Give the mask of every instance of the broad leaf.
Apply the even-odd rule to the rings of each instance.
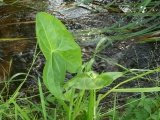
[[[72,36],[63,24],[58,19],[53,16],[43,12],[41,12],[36,15],[36,34],[40,48],[46,59],[46,64],[43,73],[43,80],[45,84],[52,94],[53,94],[57,97],[63,99],[62,89],[62,85],[64,81],[66,70],[72,73],[76,73],[79,68],[82,64],[80,47],[78,45],[74,40]]]
[[[66,71],[65,64],[65,62],[63,62],[61,57],[57,55],[56,54],[57,53],[53,53],[54,55],[51,56],[46,63],[45,68],[44,66],[43,76],[43,80],[46,86],[52,94],[53,94],[57,97],[63,99],[64,99],[62,93],[63,89],[62,88],[62,84],[64,80]]]
[[[72,36],[63,24],[58,19],[51,15],[44,12],[41,12],[36,15],[36,33],[40,48],[44,55],[47,60],[51,54],[55,52],[58,54],[56,55],[62,56],[64,61],[66,62],[66,68],[69,72],[74,73],[80,67],[82,63],[81,56],[81,50],[77,43],[74,40]]]
[[[67,82],[65,86],[63,86],[67,89],[72,88],[82,89],[89,90],[100,89],[111,84],[114,80],[122,76],[124,74],[121,72],[111,72],[103,73],[99,75],[96,75],[93,71],[92,73],[90,72],[88,73],[82,73],[74,77],[74,78]]]

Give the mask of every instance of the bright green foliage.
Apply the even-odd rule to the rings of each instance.
[[[127,100],[128,106],[127,106],[125,115],[120,119],[123,120],[147,120],[145,119],[150,120],[159,120],[160,118],[160,113],[159,115],[160,110],[160,108],[159,110],[160,104],[159,97],[155,98],[149,97],[151,98],[147,98],[142,92],[142,96],[141,97],[143,98],[139,99],[133,98],[129,100]]]
[[[64,108],[67,113],[67,115],[66,119],[72,120],[72,119],[76,118],[78,114],[82,109],[79,110],[80,106],[86,102],[88,105],[87,111],[86,112],[87,120],[96,119],[96,110],[98,106],[96,102],[96,89],[100,89],[111,84],[114,80],[122,76],[124,74],[121,72],[109,72],[100,74],[100,75],[92,71],[91,72],[92,65],[94,62],[94,58],[92,58],[89,62],[84,64],[82,67],[81,51],[80,47],[75,42],[71,35],[64,25],[56,18],[55,17],[43,12],[41,12],[36,15],[36,33],[38,41],[40,48],[46,59],[46,64],[44,68],[43,75],[43,79],[44,83],[46,86],[55,97],[58,98],[59,102],[63,105]],[[65,84],[64,85],[64,81],[66,72],[67,71],[71,73],[77,73],[77,76],[76,76],[70,80]],[[88,101],[88,97],[85,101],[83,101],[85,94],[85,90],[90,90],[89,99]],[[95,52],[94,57],[98,51],[101,43],[99,43],[97,47]],[[81,89],[78,95],[75,93],[75,89]],[[64,100],[68,100],[70,104],[69,103],[69,107]],[[65,90],[65,94],[61,93]]]
[[[86,73],[82,73],[78,75],[68,82],[65,86],[68,88],[72,86],[73,86],[73,88],[83,89],[87,90],[91,90],[100,89],[111,84],[113,81],[121,76],[122,76],[122,72],[111,72],[103,73],[99,75],[92,71]]]
[[[66,28],[58,19],[53,16],[43,12],[39,12],[36,17],[36,33],[38,41],[40,48],[46,59],[46,64],[44,68],[43,75],[43,80],[45,85],[56,98],[63,107],[66,115],[65,119],[71,120],[77,118],[78,115],[80,119],[83,118],[83,115],[78,113],[85,113],[84,117],[85,116],[87,116],[87,120],[97,119],[97,109],[99,102],[111,92],[129,92],[132,90],[127,91],[122,89],[116,89],[121,85],[125,83],[129,82],[137,78],[141,78],[143,76],[154,72],[159,71],[159,68],[136,76],[126,80],[120,83],[103,95],[99,97],[96,101],[96,89],[100,89],[111,84],[114,80],[122,76],[124,74],[121,72],[109,72],[98,74],[91,70],[97,53],[101,50],[101,46],[104,41],[109,39],[106,38],[99,41],[96,48],[92,59],[87,63],[85,63],[82,67],[81,51],[80,47],[75,42],[72,36]],[[156,114],[152,114],[155,106],[156,105],[152,106],[152,99],[145,98],[140,101],[142,102],[136,103],[136,108],[132,107],[129,106],[129,109],[124,117],[126,119],[130,119],[135,118],[139,119],[154,118],[160,118],[158,112],[154,111]],[[77,75],[65,84],[64,83],[65,76],[67,71],[73,73],[77,73]],[[85,90],[89,90],[89,95],[85,97]],[[75,89],[80,89],[78,94],[75,91]],[[150,90],[153,91],[157,91],[158,88]],[[137,92],[136,89],[133,89],[132,92]],[[87,104],[87,111],[86,107],[81,106]],[[63,100],[68,100],[69,104],[65,101]],[[65,90],[65,94],[61,93]],[[137,108],[141,108],[144,107],[144,109],[138,109]],[[56,109],[55,112],[56,115]]]
[[[69,32],[63,24],[56,18],[51,15],[48,14],[43,12],[41,12],[37,14],[36,19],[36,33],[38,40],[39,45],[46,59],[46,64],[43,73],[43,79],[45,84],[52,94],[53,94],[58,98],[65,99],[62,93],[63,90],[62,85],[64,81],[66,72],[66,70],[72,73],[74,73],[78,72],[79,68],[82,67],[81,52],[80,47],[75,43],[73,38]],[[103,88],[103,87],[111,84],[115,79],[119,78],[123,74],[120,72],[113,72],[103,73],[99,75],[92,71],[90,71],[93,63],[95,59],[90,59],[92,60],[91,65],[87,66],[87,68],[85,72],[77,75],[65,85],[66,90],[67,89],[72,87],[73,88],[89,90],[93,90]]]
[[[61,98],[63,98],[62,91],[62,84],[64,80],[65,76],[66,70],[72,73],[76,73],[79,67],[81,67],[82,62],[81,57],[81,50],[79,46],[75,43],[73,38],[64,25],[56,18],[51,15],[48,14],[43,12],[41,12],[37,14],[36,19],[36,33],[39,45],[46,59],[46,64],[43,73],[43,79],[45,84],[52,94],[53,93],[56,97]]]
[[[58,19],[53,16],[43,12],[41,12],[37,14],[36,19],[36,33],[40,47],[46,59],[46,60],[55,59],[59,62],[58,63],[62,61],[64,62],[65,60],[66,69],[70,72],[74,73],[79,66],[81,66],[82,62],[81,57],[81,50],[79,46],[75,42],[72,36],[63,24]],[[62,60],[58,61],[60,59]],[[50,57],[52,56],[53,58]]]

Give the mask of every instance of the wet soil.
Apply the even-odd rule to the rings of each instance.
[[[0,42],[0,60],[1,66],[3,66],[0,70],[0,75],[1,81],[17,73],[27,73],[30,67],[33,60],[36,43],[35,34],[35,14],[39,11],[41,11],[41,9],[36,10],[31,7],[27,7],[27,5],[20,4],[12,6],[0,6],[0,39],[2,39]],[[103,72],[114,71],[124,71],[124,69],[116,65],[110,63],[105,60],[106,59],[119,64],[129,69],[154,69],[160,66],[160,42],[141,43],[134,42],[130,39],[125,40],[120,40],[115,41],[104,49],[98,55],[104,58],[104,60],[97,57],[92,69],[99,73]],[[122,15],[113,13],[109,13],[105,11],[94,13],[85,10],[84,13],[79,16],[71,16],[66,19],[67,16],[66,11],[62,11],[56,12],[52,9],[49,9],[48,12],[59,17],[71,32],[72,34],[80,32],[82,30],[88,30],[110,26],[117,21],[123,17]],[[96,38],[101,38],[108,35],[114,35],[114,33],[107,33],[105,34],[77,36],[74,36],[76,41],[81,47],[83,55],[83,63],[88,61],[92,58],[95,47],[98,41]],[[150,87],[159,86],[160,73],[156,73],[134,81],[126,84],[122,86],[127,88],[132,87]],[[42,77],[42,73],[45,62],[44,56],[40,53],[35,62],[30,74],[36,78]],[[125,94],[122,93],[117,95],[117,102],[123,103],[125,99],[131,96],[137,97],[141,95],[135,93],[131,94],[131,93]],[[37,81],[30,76],[22,88],[24,89],[33,87],[37,85]],[[104,93],[111,88],[120,82],[134,75],[131,74],[122,79],[118,80],[114,82],[111,86],[105,88],[99,93]],[[103,102],[103,104],[106,104],[106,100],[113,101],[113,94],[110,94]],[[11,94],[15,89],[22,81],[14,82]],[[73,76],[67,73],[67,80]],[[125,24],[129,21],[125,20],[127,21],[122,22],[120,26]],[[84,11],[82,7],[80,7],[80,11]],[[88,41],[92,39],[95,39],[95,41]],[[12,59],[12,65],[9,64]],[[110,102],[109,106],[113,106]],[[56,7],[57,11],[60,8]],[[19,79],[24,77],[22,75]],[[56,14],[60,12],[62,14]],[[37,51],[41,51],[38,48]],[[152,82],[156,80],[158,82]]]

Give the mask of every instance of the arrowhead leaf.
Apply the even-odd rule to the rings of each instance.
[[[48,89],[57,97],[63,99],[63,97],[62,90],[63,92],[62,85],[63,83],[65,78],[66,70],[72,73],[76,73],[79,68],[81,67],[82,63],[81,54],[81,50],[77,43],[74,40],[71,34],[70,33],[63,24],[58,19],[51,15],[44,12],[41,12],[36,15],[36,34],[40,48],[46,59],[46,64],[43,73],[43,80]]]
[[[111,84],[114,80],[122,76],[124,74],[121,72],[111,72],[103,73],[99,75],[95,75],[96,74],[94,72],[90,72],[88,73],[82,73],[76,76],[66,83],[64,87],[66,88],[66,90],[70,88],[75,88],[80,89],[91,90],[100,89]],[[95,74],[93,75],[91,74]]]
[[[58,19],[51,15],[44,12],[41,12],[36,15],[36,33],[40,48],[44,55],[46,59],[47,60],[51,54],[55,52],[59,55],[62,56],[64,62],[65,60],[66,64],[66,70],[67,70],[72,73],[75,73],[77,69],[78,68],[82,65],[81,52],[81,50],[79,46],[74,40],[71,34],[70,33],[63,24]]]

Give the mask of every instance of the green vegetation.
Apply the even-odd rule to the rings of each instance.
[[[90,12],[98,12],[102,10],[107,10],[112,13],[112,12],[117,14],[118,15],[123,15],[123,17],[119,19],[120,20],[116,22],[109,27],[97,28],[96,28],[92,30],[81,30],[79,33],[79,31],[73,34],[76,38],[81,38],[82,36],[87,37],[85,36],[90,35],[109,34],[106,36],[112,40],[112,41],[119,40],[129,39],[133,39],[137,42],[149,42],[158,41],[160,40],[159,36],[158,36],[160,32],[159,30],[160,22],[159,24],[160,17],[159,19],[160,13],[158,10],[160,5],[160,1],[145,0],[137,2],[132,2],[129,0],[123,3],[118,3],[117,0],[113,0],[110,4],[104,5],[103,4],[98,6],[92,11]],[[100,38],[95,38],[96,41],[102,39]],[[93,39],[89,39],[90,41],[94,41]],[[129,22],[127,22],[128,20],[128,18],[130,18]],[[110,33],[114,33],[114,37],[112,34]],[[127,10],[127,11],[125,10],[126,8]]]
[[[160,87],[148,88],[134,88],[116,89],[121,85],[125,83],[129,82],[137,78],[143,77],[143,76],[160,70],[160,68],[155,69],[128,79],[120,83],[107,92],[103,95],[99,95],[97,100],[96,97],[96,92],[101,89],[111,84],[113,81],[122,76],[126,73],[118,72],[109,72],[98,74],[91,70],[97,52],[105,39],[100,40],[95,50],[95,53],[92,59],[87,63],[81,66],[81,54],[79,46],[75,43],[71,35],[60,21],[54,17],[46,13],[42,12],[37,14],[36,21],[36,31],[38,42],[43,53],[46,59],[46,64],[43,73],[43,80],[46,86],[49,90],[60,102],[63,107],[64,111],[66,111],[64,115],[66,119],[70,120],[79,118],[84,119],[90,120],[95,119],[95,120],[99,119],[98,116],[98,106],[100,101],[107,96],[110,92],[149,92],[160,91]],[[76,73],[76,76],[71,79],[64,84],[66,70],[71,73]],[[84,105],[82,104],[86,104],[86,108],[80,107]],[[78,93],[74,90],[79,89]],[[82,112],[84,114],[79,114]],[[85,101],[82,100],[85,99]]]
[[[160,13],[151,14],[151,11],[158,5],[148,0],[136,5],[146,7],[153,5],[150,10],[144,14],[142,14],[143,9],[138,10],[137,14],[134,14],[134,16],[128,24],[121,27],[117,27],[122,20],[119,21],[111,27],[93,30],[85,30],[73,35],[77,36],[75,37],[86,34],[102,34],[105,32],[115,32],[116,30],[115,36],[109,36],[99,39],[92,58],[86,63],[82,64],[82,55],[80,46],[75,42],[72,36],[61,21],[51,15],[44,12],[39,12],[36,16],[36,34],[39,46],[46,60],[46,63],[43,72],[43,84],[39,78],[32,78],[38,81],[38,87],[33,89],[39,92],[35,95],[29,97],[20,91],[24,83],[30,75],[30,71],[39,53],[36,53],[37,48],[36,47],[32,65],[27,74],[19,73],[13,76],[8,81],[4,81],[5,85],[0,94],[0,120],[9,120],[7,119],[24,120],[101,120],[108,118],[115,120],[156,120],[160,119],[160,99],[158,93],[160,91],[160,87],[157,86],[148,88],[128,88],[123,88],[120,86],[132,81],[150,74],[160,72],[160,68],[156,68],[153,70],[137,70],[137,73],[118,64],[101,57],[97,53],[104,49],[109,44],[103,44],[107,41],[111,41],[110,43],[115,40],[130,39],[136,38],[145,42],[149,40],[160,40],[156,35],[159,34],[159,17]],[[116,94],[114,94],[114,104],[112,109],[104,109],[107,111],[102,112],[103,107],[99,104],[111,93],[118,93],[121,92],[137,92],[141,93],[141,99],[136,98],[128,99],[122,112],[117,110],[118,106],[116,106]],[[92,67],[97,57],[113,64],[115,64],[124,69],[124,72],[103,72],[99,74],[93,71]],[[9,91],[8,85],[17,80],[16,76],[25,75],[25,78],[21,80],[22,82],[10,97],[5,91],[6,88]],[[108,90],[105,94],[100,94],[99,91],[113,83],[113,82],[125,77],[131,72],[133,76],[124,80]],[[75,76],[72,79],[65,81],[66,71]],[[146,92],[148,93],[152,92],[156,94],[152,97],[147,97]],[[155,24],[147,27],[143,27],[148,24],[154,19]],[[136,10],[133,9],[131,13],[126,13],[126,16],[131,16]],[[143,20],[143,24],[136,18],[140,15]],[[39,102],[32,100],[35,98],[40,99]],[[93,1],[85,0],[86,4]],[[106,7],[113,7],[111,4]],[[148,19],[144,19],[147,15]],[[5,93],[7,97],[3,97]],[[100,6],[104,8],[107,6]]]
[[[67,120],[68,119],[74,119],[76,118],[78,113],[74,113],[74,112],[78,112],[73,109],[78,109],[82,103],[81,99],[82,99],[85,94],[85,90],[89,90],[89,98],[86,100],[90,103],[88,103],[88,110],[86,111],[86,115],[88,120],[93,119],[97,119],[96,114],[97,105],[98,105],[95,97],[96,95],[96,90],[104,87],[109,85],[110,84],[116,79],[122,76],[124,74],[120,72],[112,72],[104,73],[100,74],[100,75],[90,70],[94,61],[94,58],[87,64],[84,67],[80,64],[82,64],[80,47],[75,43],[71,35],[65,27],[59,20],[52,16],[46,13],[41,12],[43,13],[38,13],[36,19],[36,32],[39,44],[42,51],[46,59],[46,64],[43,73],[43,80],[46,86],[49,90],[55,97],[61,101],[63,101],[63,106],[67,108],[65,108],[66,113],[68,111],[69,113],[65,115]],[[64,84],[65,74],[66,74],[66,70],[71,73],[76,73],[77,75],[66,83],[67,84]],[[80,89],[80,90],[77,97],[77,95],[75,91],[75,89]],[[65,101],[70,102],[69,107]],[[83,97],[79,100],[79,94]],[[65,91],[64,95],[63,91]]]
[[[141,95],[141,99],[131,98],[133,99],[127,100],[127,103],[129,103],[127,106],[127,108],[125,112],[127,112],[123,115],[125,116],[120,116],[121,120],[130,120],[128,119],[132,120],[136,119],[137,120],[159,120],[160,118],[160,110],[159,106],[160,108],[159,102],[160,104],[160,99],[158,95],[156,97],[152,97],[148,98],[142,93]]]

